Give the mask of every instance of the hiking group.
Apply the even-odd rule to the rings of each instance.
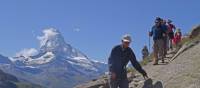
[[[166,56],[168,50],[173,50],[173,46],[178,46],[178,45],[181,40],[182,35],[180,29],[176,29],[175,25],[174,24],[173,25],[171,20],[167,20],[167,21],[162,19],[159,17],[157,17],[155,21],[155,25],[154,25],[149,33],[150,38],[152,35],[153,39],[153,55],[154,53],[153,65],[158,65],[158,60],[162,60],[162,63],[165,63],[164,59]]]
[[[144,70],[136,59],[136,57],[132,49],[129,47],[132,40],[130,35],[128,34],[127,34],[122,37],[121,44],[115,46],[112,50],[110,55],[108,59],[109,71],[109,84],[110,88],[129,88],[129,82],[127,76],[127,68],[126,68],[129,61],[130,61],[133,67],[135,67],[135,69],[143,75],[144,79],[147,79],[148,77],[148,76],[145,70]],[[153,65],[157,65],[158,64],[158,60],[161,59],[162,61],[163,64],[164,62],[164,58],[167,53],[167,50],[172,49],[173,49],[173,44],[177,45],[180,42],[181,38],[181,34],[180,29],[175,29],[177,28],[173,25],[171,20],[167,20],[167,22],[159,17],[158,16],[155,20],[155,25],[154,25],[149,33],[149,36],[152,36],[154,44],[153,45],[153,52],[154,54]],[[145,48],[146,50],[143,51],[148,51],[146,46]],[[149,53],[147,53],[144,52],[145,56]],[[175,34],[174,31],[174,30],[176,30]]]

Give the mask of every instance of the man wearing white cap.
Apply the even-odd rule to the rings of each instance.
[[[133,51],[129,46],[132,40],[131,39],[130,35],[127,34],[123,36],[122,40],[122,44],[115,46],[112,50],[110,56],[108,60],[109,68],[110,77],[109,80],[110,88],[128,88],[129,86],[127,76],[127,72],[126,67],[129,61],[131,61],[132,65],[136,68],[135,69],[141,73],[145,79],[148,78],[147,74],[142,68],[136,59],[135,55]]]

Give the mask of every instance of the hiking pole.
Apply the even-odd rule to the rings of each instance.
[[[149,52],[151,51],[150,48],[151,46],[150,41],[151,43],[150,37],[149,35]]]
[[[151,46],[151,38],[148,34],[149,38],[149,52],[151,52],[151,49],[150,51],[151,48],[150,49]],[[150,31],[149,32],[150,34]]]

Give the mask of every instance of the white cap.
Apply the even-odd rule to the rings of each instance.
[[[122,41],[125,42],[131,42],[132,40],[130,34],[126,34],[122,37]]]

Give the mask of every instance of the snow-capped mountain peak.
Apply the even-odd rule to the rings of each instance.
[[[97,77],[105,72],[106,68],[107,65],[103,63],[98,62],[88,58],[88,57],[77,49],[66,43],[63,36],[62,35],[59,31],[53,28],[48,28],[50,29],[45,29],[42,36],[38,37],[40,41],[40,46],[39,50],[32,48],[28,49],[24,49],[18,53],[17,53],[15,57],[6,58],[4,59],[0,59],[0,63],[8,64],[12,64],[6,67],[5,66],[0,64],[0,67],[3,66],[2,68],[6,70],[10,73],[12,73],[17,76],[28,80],[32,82],[40,84],[49,88],[58,88],[58,85],[60,85],[59,88],[66,88],[66,83],[70,88],[74,85],[87,80],[90,80]],[[9,60],[5,61],[6,59],[10,59],[10,63]],[[55,79],[53,80],[48,80],[50,79]],[[82,79],[77,79],[77,78],[81,78]]]
[[[46,29],[43,31],[43,35],[42,36],[38,36],[38,38],[40,42],[40,49],[42,52],[53,51],[57,51],[54,49],[63,48],[64,47],[66,43],[65,43],[64,39],[58,30],[53,28],[48,28],[50,29]]]
[[[81,53],[81,52],[74,48],[69,44],[66,43],[63,37],[60,32],[56,29],[52,28],[48,28],[50,29],[45,29],[43,32],[44,35],[38,37],[38,38],[40,41],[40,48],[39,52],[41,53],[52,52],[57,55],[62,55],[60,54],[64,55],[62,54],[72,57],[85,57],[85,55]]]
[[[62,35],[58,30],[53,28],[48,28],[50,29],[46,29],[43,31],[43,35],[38,37],[38,38],[40,42],[40,48],[39,50],[33,49],[35,48],[25,49],[16,54],[17,56],[13,58],[10,58],[12,61],[17,62],[21,64],[30,65],[28,66],[32,65],[43,64],[47,64],[55,60],[67,61],[69,63],[76,63],[73,65],[78,65],[78,66],[91,68],[90,66],[94,65],[92,63],[93,61],[89,59],[88,58],[88,57],[78,50],[74,48],[69,44],[66,43],[63,36]]]

